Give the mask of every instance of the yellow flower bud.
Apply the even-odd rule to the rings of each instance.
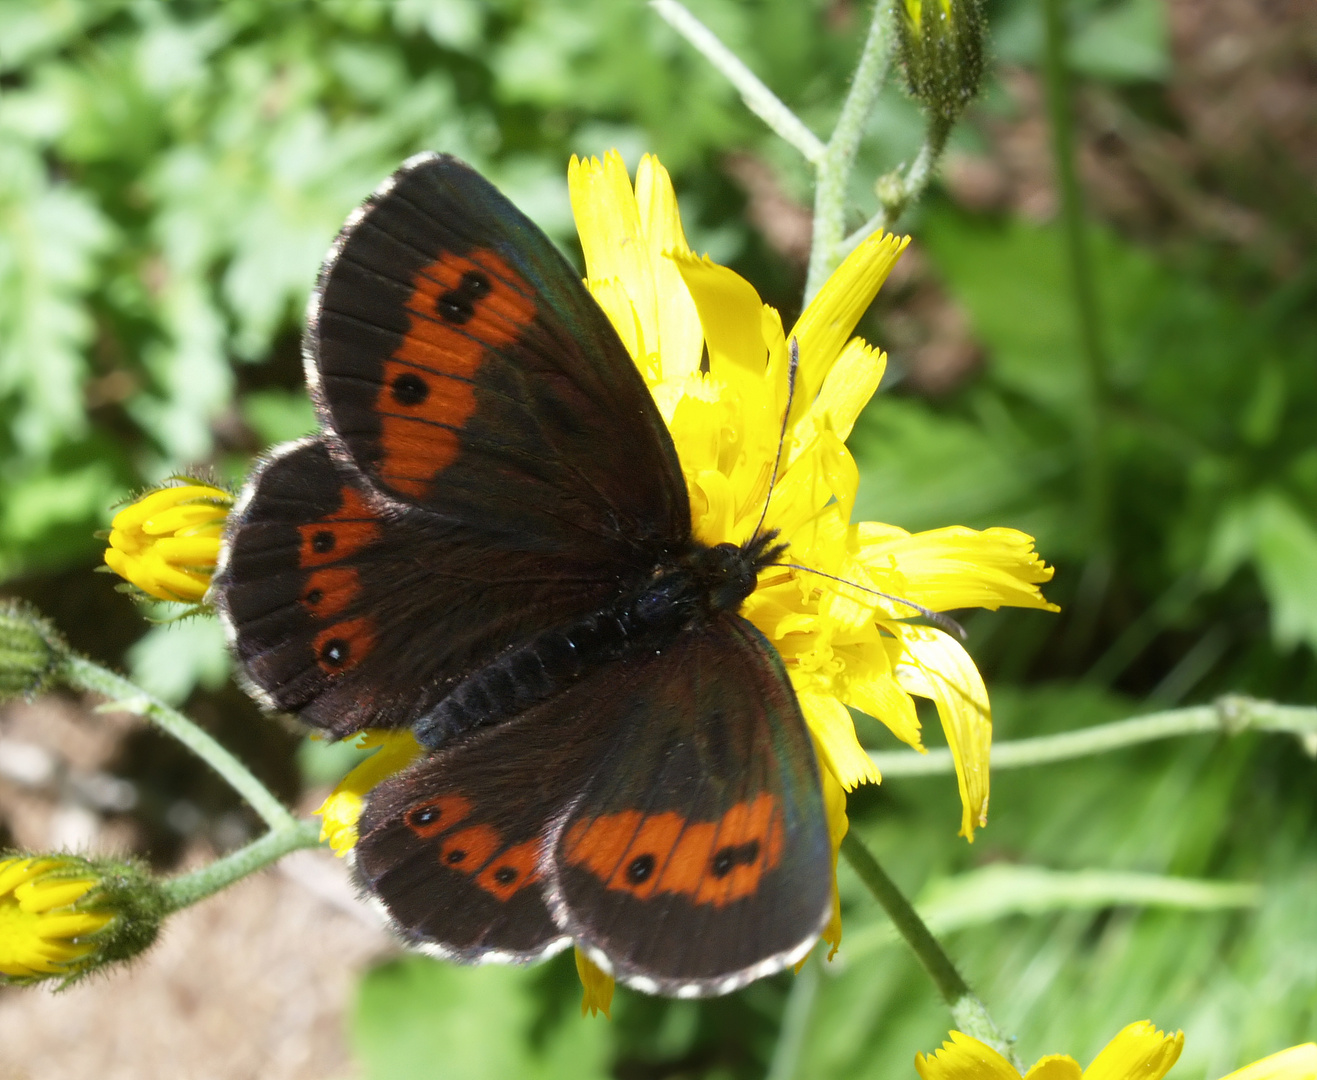
[[[120,511],[113,519],[104,561],[109,568],[146,593],[158,599],[191,604],[201,604],[209,586],[219,552],[223,526],[234,500],[231,494],[219,488],[182,477],[182,483],[150,491]]]
[[[131,864],[61,854],[34,856],[13,855],[0,859],[0,983],[26,983],[55,978],[70,982],[103,965],[135,956],[154,941],[165,909],[164,898],[153,878]]]

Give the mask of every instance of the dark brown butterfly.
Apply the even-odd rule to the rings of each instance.
[[[765,533],[742,545],[706,546],[692,537],[690,507],[674,446],[645,385],[608,319],[549,239],[476,172],[449,156],[413,157],[350,217],[327,258],[309,306],[304,357],[322,432],[278,449],[258,467],[229,523],[214,595],[255,695],[339,738],[369,728],[410,728],[429,753],[372,791],[359,823],[356,871],[411,943],[451,959],[531,961],[576,941],[604,969],[643,991],[690,996],[724,993],[798,961],[817,938],[830,913],[830,855],[817,766],[802,714],[778,654],[737,610],[782,549]]]

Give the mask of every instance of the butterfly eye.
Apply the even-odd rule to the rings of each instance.
[[[394,400],[399,404],[406,406],[415,406],[423,403],[429,397],[429,385],[425,380],[415,373],[405,373],[400,375],[393,381],[391,389]]]
[[[489,280],[484,274],[476,271],[468,271],[463,275],[460,288],[465,295],[475,300],[481,299],[490,293],[491,287]]]

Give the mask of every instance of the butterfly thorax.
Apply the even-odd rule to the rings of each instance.
[[[461,733],[508,719],[550,698],[600,665],[640,654],[662,652],[693,624],[736,610],[754,590],[760,569],[776,561],[786,546],[773,544],[776,534],[771,532],[739,546],[728,543],[709,546],[694,540],[679,558],[656,567],[645,583],[621,591],[615,600],[581,617],[530,637],[464,677],[413,729],[419,741],[430,748],[439,747]]]

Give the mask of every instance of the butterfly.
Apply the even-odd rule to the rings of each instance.
[[[256,467],[228,522],[212,594],[253,694],[337,739],[371,728],[410,729],[426,752],[370,792],[354,853],[357,876],[409,944],[455,961],[533,961],[576,942],[602,969],[641,991],[678,996],[720,995],[800,961],[831,914],[831,855],[815,751],[781,657],[738,609],[783,550],[770,531],[739,544],[704,545],[692,535],[690,503],[674,444],[645,384],[610,321],[553,243],[486,179],[450,155],[412,157],[349,217],[324,262],[308,306],[303,362],[322,430],[274,450]]]

